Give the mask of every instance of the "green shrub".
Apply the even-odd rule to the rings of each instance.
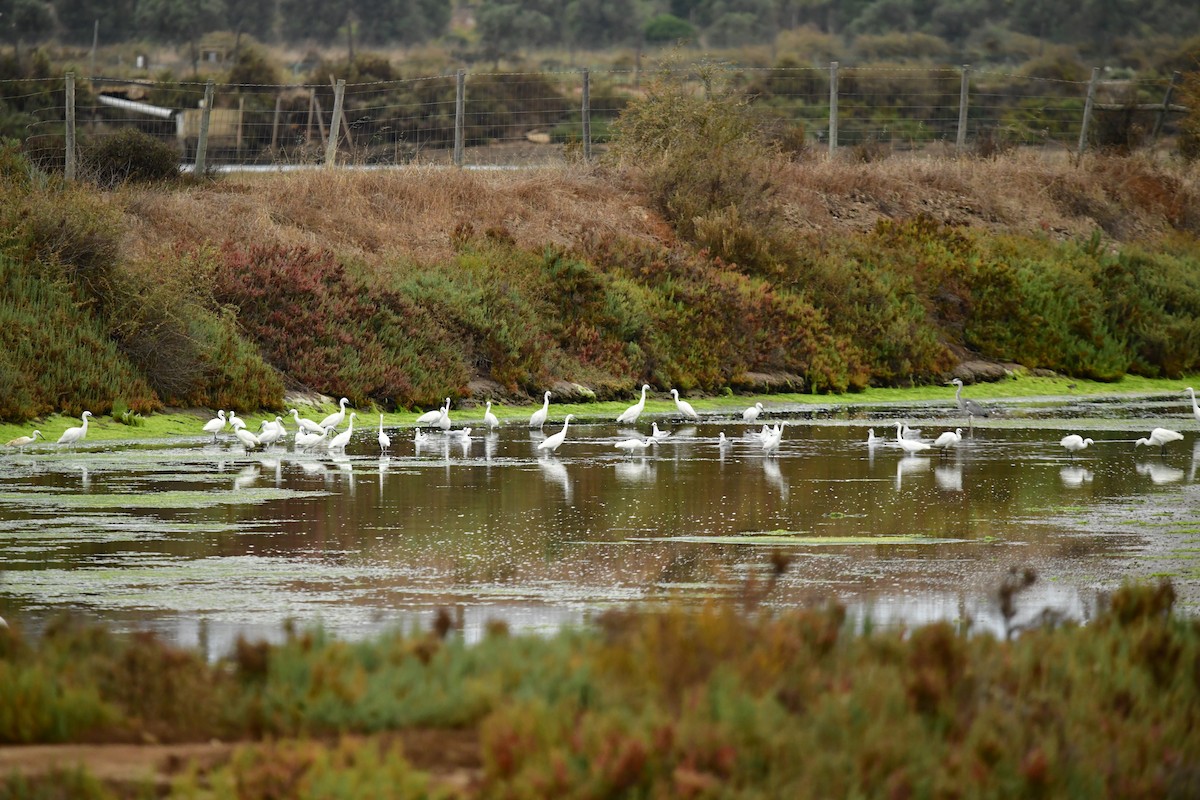
[[[126,127],[113,134],[99,136],[83,143],[80,153],[80,173],[99,187],[107,189],[126,184],[151,183],[169,184],[180,182],[180,152],[174,145],[132,127]]]

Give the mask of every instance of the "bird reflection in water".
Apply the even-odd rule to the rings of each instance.
[[[1091,483],[1094,477],[1092,471],[1081,466],[1075,465],[1062,467],[1059,472],[1060,479],[1063,485],[1068,488],[1078,488],[1087,483]]]
[[[330,458],[335,463],[346,480],[349,489],[349,493],[353,496],[355,489],[355,475],[350,457],[343,455],[334,455]]]
[[[911,454],[903,457],[897,462],[895,485],[896,490],[901,490],[904,476],[926,471],[930,470],[930,459]]]
[[[636,457],[632,459],[622,459],[614,464],[615,471],[618,481],[631,484],[644,483],[652,483],[656,476],[656,468],[651,460],[644,457]]]
[[[959,465],[940,465],[934,468],[934,475],[938,488],[944,491],[950,491],[959,492],[963,491],[963,480],[962,467]]]
[[[781,500],[786,502],[789,496],[790,486],[782,474],[779,463],[776,459],[768,458],[762,460],[764,474],[768,482],[778,490]]]
[[[264,469],[271,470],[274,474],[274,483],[277,488],[281,487],[282,483],[282,471],[281,460],[273,458],[268,459],[262,459],[260,463]]]
[[[379,459],[378,470],[378,478],[380,498],[383,495],[385,476],[390,465],[390,457],[382,454]]]
[[[499,435],[494,432],[489,432],[485,438],[484,443],[485,449],[484,453],[486,462],[490,464],[494,457],[499,439]]]
[[[234,479],[232,489],[236,491],[247,488],[255,483],[260,473],[260,468],[258,464],[244,467]]]
[[[1161,463],[1149,461],[1138,463],[1135,468],[1138,474],[1149,477],[1152,483],[1156,485],[1162,485],[1180,482],[1185,478],[1184,470]]]
[[[537,459],[537,463],[546,481],[557,485],[563,490],[564,500],[569,506],[573,501],[573,491],[568,472],[564,464],[552,456]]]

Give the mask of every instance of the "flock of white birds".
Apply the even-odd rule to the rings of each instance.
[[[348,399],[344,397],[339,400],[338,410],[318,422],[302,417],[297,409],[288,410],[296,424],[294,443],[300,449],[326,448],[332,451],[343,451],[352,439],[357,411],[347,413]],[[228,428],[248,451],[286,441],[288,434],[281,416],[262,421],[258,433],[252,432],[234,411],[221,410],[201,428],[215,440]],[[962,428],[945,431],[932,440],[923,439],[919,431],[897,421],[895,440],[875,435],[874,428],[868,431],[867,445],[891,444],[910,454],[956,447],[962,440]],[[416,444],[421,445],[428,436],[421,428],[437,428],[450,436],[468,440],[473,430],[469,427],[454,429],[450,417],[451,398],[446,397],[443,406],[417,417],[414,438]],[[656,420],[647,436],[617,440],[613,447],[631,456],[645,453],[654,443],[671,435],[670,431],[660,430]],[[784,429],[782,422],[748,434],[767,456],[776,453],[782,441]],[[964,383],[957,378],[950,382],[957,387],[955,399],[959,409],[967,414],[968,424],[973,425],[974,418],[991,416],[991,409],[962,395]],[[1161,452],[1166,445],[1184,438],[1180,432],[1156,426],[1148,436],[1137,439],[1135,446],[1158,446]],[[559,431],[544,438],[537,446],[538,452],[553,453],[565,442],[573,415],[567,414]],[[57,440],[58,444],[72,446],[86,438],[91,411],[83,411],[81,425],[66,429]],[[642,384],[640,400],[616,417],[616,423],[635,425],[645,408],[649,384]],[[532,413],[528,423],[531,429],[543,429],[548,420],[552,391],[545,391],[543,405]],[[1093,439],[1071,433],[1060,440],[1059,444],[1073,455],[1094,444]],[[678,412],[685,420],[698,421],[700,417],[691,404],[680,398],[678,389],[669,390]],[[22,449],[44,437],[39,429],[6,442],[6,447]],[[760,401],[742,411],[742,422],[754,425],[765,408]],[[383,417],[380,413],[377,439],[381,452],[386,454],[391,446],[391,437],[384,431]],[[501,425],[492,411],[492,401],[487,401],[483,423],[490,432]],[[1187,387],[1195,419],[1200,423],[1200,408],[1193,387]],[[719,447],[728,447],[731,443],[722,431],[718,438]],[[347,429],[337,433],[344,421]]]

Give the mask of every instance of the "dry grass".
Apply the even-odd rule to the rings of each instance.
[[[458,232],[501,235],[523,249],[540,250],[548,245],[588,252],[590,242],[620,240],[670,244],[675,236],[639,191],[634,175],[622,171],[571,166],[519,171],[464,171],[433,166],[386,172],[317,172],[229,177],[200,188],[127,190],[114,196],[126,216],[125,252],[134,258],[159,253],[163,245],[193,247],[207,243],[233,241],[328,247],[374,265],[400,258],[430,265],[452,257]],[[1021,152],[995,160],[897,157],[867,164],[825,160],[787,165],[779,196],[783,220],[797,232],[850,233],[872,230],[880,219],[903,220],[924,212],[945,223],[996,232],[1083,239],[1096,230],[1117,241],[1145,240],[1178,228],[1194,233],[1200,226],[1200,175],[1196,166],[1159,165],[1142,158],[1088,157],[1079,167],[1060,157]]]

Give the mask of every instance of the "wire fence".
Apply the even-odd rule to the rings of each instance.
[[[424,163],[470,166],[523,166],[560,163],[602,150],[622,109],[661,75],[650,72],[581,70],[564,72],[466,73],[349,84],[330,76],[328,84],[258,85],[62,78],[0,81],[0,116],[24,120],[24,149],[38,163],[72,170],[76,156],[125,128],[135,128],[173,144],[184,167],[263,169],[305,165],[358,166]],[[732,70],[729,85],[751,101],[790,149],[855,150],[864,157],[873,149],[922,151],[938,144],[985,153],[1016,146],[1056,145],[1073,152],[1092,146],[1146,147],[1174,135],[1184,107],[1173,102],[1178,76],[1140,80],[1105,80],[1098,68],[1089,82],[1041,78],[967,68],[893,68],[841,67],[835,62],[826,67]],[[74,93],[71,115],[66,98]]]

